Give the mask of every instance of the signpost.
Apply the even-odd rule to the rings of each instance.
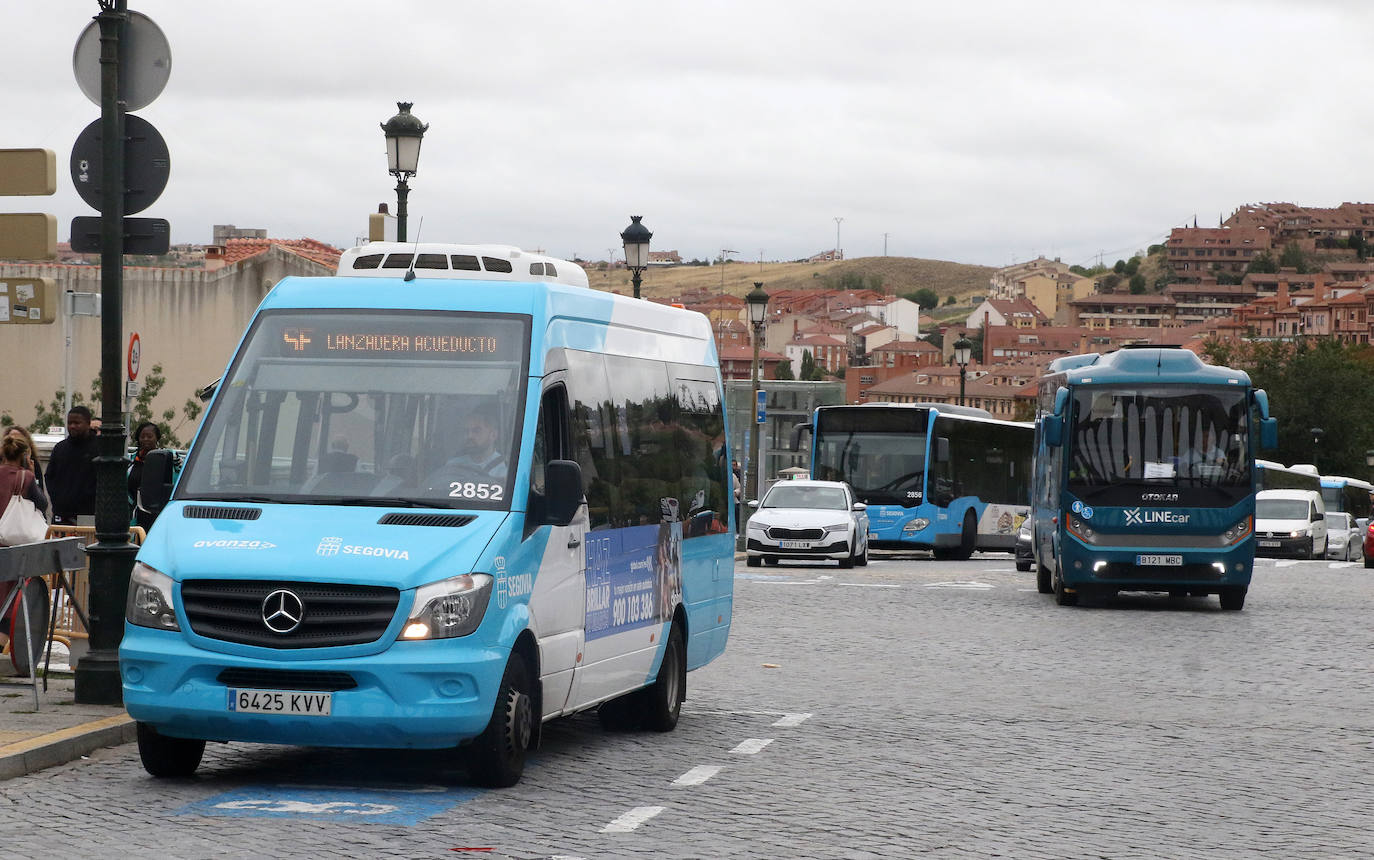
[[[145,120],[126,116],[126,110],[144,107],[160,95],[170,72],[170,51],[160,30],[145,16],[128,12],[126,0],[99,0],[100,12],[79,38],[73,57],[74,74],[84,93],[102,109],[95,131],[89,127],[79,136],[72,158],[73,177],[81,197],[99,210],[102,324],[101,339],[102,420],[96,464],[96,542],[87,547],[90,563],[90,601],[89,651],[75,666],[75,699],[78,703],[117,704],[123,702],[117,650],[122,638],[124,605],[137,548],[129,540],[130,513],[125,475],[122,370],[134,368],[133,340],[123,369],[118,362],[123,335],[122,280],[127,211],[141,211],[161,194],[170,166],[161,137]]]

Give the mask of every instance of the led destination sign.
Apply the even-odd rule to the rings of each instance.
[[[289,351],[306,352],[311,344],[319,342],[314,352],[424,353],[498,354],[500,350],[500,339],[492,336],[440,335],[417,335],[369,332],[323,333],[311,328],[288,328],[283,331],[283,342],[289,346]]]
[[[440,360],[518,361],[523,354],[526,336],[523,321],[507,317],[486,317],[479,319],[465,315],[413,317],[395,316],[381,319],[352,314],[316,316],[308,319],[293,314],[291,318],[274,319],[276,355],[289,358],[368,358]]]

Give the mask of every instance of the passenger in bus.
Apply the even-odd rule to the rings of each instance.
[[[349,453],[349,446],[346,439],[337,436],[331,440],[328,452],[320,457],[318,473],[333,472],[352,472],[356,470],[358,461],[357,455]]]

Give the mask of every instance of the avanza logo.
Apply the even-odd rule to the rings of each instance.
[[[1127,525],[1166,524],[1185,524],[1189,522],[1190,515],[1177,513],[1172,511],[1152,510],[1143,511],[1139,508],[1124,510]]]

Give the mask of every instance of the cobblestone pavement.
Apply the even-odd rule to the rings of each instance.
[[[85,759],[0,783],[0,841],[16,856],[305,857],[725,857],[738,858],[993,857],[1348,857],[1374,854],[1374,718],[1368,705],[1374,663],[1369,618],[1374,574],[1355,564],[1260,561],[1244,612],[1222,612],[1214,599],[1134,595],[1072,609],[1057,607],[1005,556],[988,554],[963,563],[884,557],[864,569],[738,566],[735,627],[726,656],[689,676],[689,701],[675,733],[605,733],[590,715],[554,723],[520,786],[500,792],[472,789],[458,754],[330,751],[245,745],[211,747],[195,779],[159,782],[144,775],[132,744],[95,752]]]

